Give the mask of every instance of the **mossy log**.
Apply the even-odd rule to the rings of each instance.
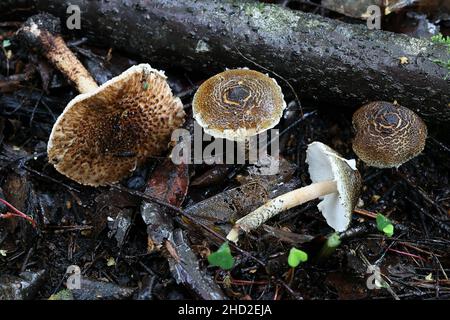
[[[344,106],[354,108],[366,102],[376,100],[395,101],[417,112],[425,118],[440,121],[450,121],[450,79],[446,79],[449,70],[437,61],[450,61],[449,49],[443,45],[435,44],[430,41],[382,31],[370,30],[364,25],[352,25],[310,14],[252,1],[222,0],[102,0],[96,1],[74,0],[16,0],[21,4],[33,5],[36,10],[47,11],[63,19],[69,16],[66,12],[68,4],[77,5],[81,8],[81,33],[94,43],[112,47],[134,55],[156,67],[181,66],[189,70],[198,70],[210,75],[225,68],[244,67],[259,69],[244,57],[252,60],[288,80],[298,92],[300,99],[322,105],[330,105],[336,109]],[[5,0],[9,6],[14,6],[14,0]],[[4,9],[0,3],[0,12]]]

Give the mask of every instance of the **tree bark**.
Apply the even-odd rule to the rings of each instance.
[[[103,0],[97,1],[75,0],[30,0],[38,10],[47,11],[60,17],[63,23],[68,16],[66,12],[68,3],[81,7],[81,32],[96,44],[100,43],[135,55],[157,67],[180,66],[189,70],[198,70],[210,75],[225,68],[243,67],[258,68],[242,56],[250,59],[288,80],[299,94],[300,99],[322,105],[356,107],[367,102],[377,100],[395,101],[417,112],[426,119],[441,121],[450,121],[450,79],[445,80],[449,70],[435,61],[450,61],[450,55],[447,47],[435,44],[425,39],[417,39],[402,35],[369,29],[364,25],[352,25],[314,15],[249,1],[227,0]],[[402,64],[400,57],[406,57],[409,62]],[[10,5],[14,0],[6,0]]]

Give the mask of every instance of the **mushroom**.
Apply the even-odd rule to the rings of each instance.
[[[281,89],[275,80],[264,74],[247,68],[227,70],[208,79],[198,89],[194,96],[192,106],[194,118],[206,133],[217,138],[223,138],[234,141],[243,141],[250,137],[265,131],[277,125],[286,106]]]
[[[362,183],[361,177],[355,165],[355,160],[347,160],[342,157],[334,150],[321,142],[313,142],[308,146],[306,161],[308,164],[309,172],[312,184],[289,192],[273,199],[237,221],[232,229],[227,236],[229,241],[237,242],[238,238],[239,228],[247,232],[260,226],[266,221],[281,212],[315,199],[319,198],[323,200],[317,206],[319,210],[325,218],[329,226],[336,231],[345,231],[350,223],[353,210],[358,200]]]
[[[55,123],[48,141],[47,151],[49,160],[59,172],[81,184],[95,186],[111,184],[119,181],[131,173],[138,165],[143,163],[150,156],[158,155],[167,148],[172,131],[183,124],[185,115],[181,100],[173,95],[163,72],[153,69],[147,64],[140,64],[132,67],[98,87],[88,72],[67,47],[61,37],[48,30],[49,26],[56,30],[58,20],[46,14],[40,14],[29,19],[19,32],[38,44],[45,56],[73,82],[81,93],[70,101]]]
[[[417,114],[405,107],[381,101],[377,101],[364,105],[354,113],[352,120],[356,135],[353,142],[353,149],[357,156],[364,162],[370,166],[381,168],[385,168],[398,167],[404,163],[415,157],[423,151],[427,135],[427,128],[425,124]]]
[[[179,98],[174,97],[163,73],[152,68],[147,64],[140,64],[130,68],[118,76],[108,81],[96,89],[88,93],[78,95],[69,103],[54,125],[49,140],[47,149],[49,160],[59,172],[82,184],[96,186],[109,184],[117,182],[131,173],[138,165],[143,163],[148,157],[158,155],[166,149],[170,140],[172,131],[182,125],[184,121],[184,115],[183,106]]]

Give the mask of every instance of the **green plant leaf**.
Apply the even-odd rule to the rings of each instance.
[[[5,39],[4,41],[3,39],[2,46],[3,48],[7,48],[7,47],[11,46],[11,41],[7,39]]]
[[[394,233],[394,228],[392,224],[390,224],[385,227],[384,227],[382,231],[389,237],[391,237]]]
[[[231,251],[228,242],[224,242],[219,248],[219,249],[208,256],[208,261],[211,266],[215,266],[219,267],[224,270],[228,270],[232,268],[234,266],[235,260],[233,256],[231,255]]]
[[[289,266],[293,268],[297,267],[300,263],[306,262],[308,260],[308,256],[307,253],[294,247],[293,246],[290,250],[288,258],[288,262]]]
[[[391,221],[383,215],[379,213],[376,218],[377,228],[379,231],[383,232],[386,236],[391,237],[394,233],[394,226],[393,226]]]
[[[449,46],[450,46],[450,37],[445,37],[441,34],[440,33],[436,35],[431,37],[431,41],[435,43],[445,44]]]
[[[329,248],[336,248],[341,244],[341,240],[339,234],[336,232],[334,233],[328,237],[326,244]]]

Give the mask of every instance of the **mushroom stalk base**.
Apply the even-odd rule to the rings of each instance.
[[[52,40],[54,42],[43,43],[46,47],[44,52],[47,59],[56,67],[73,83],[74,83],[77,89],[81,93],[86,93],[94,90],[99,87],[96,82],[74,54],[66,45],[62,37],[60,36],[55,36]]]
[[[247,232],[248,232],[258,227],[279,213],[325,195],[337,192],[337,185],[335,181],[325,181],[323,182],[315,183],[289,192],[273,199],[237,221],[235,225],[227,236],[227,239],[234,242],[238,241],[239,228]]]
[[[96,89],[98,85],[88,71],[82,64],[71,50],[67,46],[64,40],[59,34],[59,20],[50,14],[42,13],[31,17],[26,21],[18,33],[28,46],[38,50],[42,54],[74,84],[80,93],[86,93]]]

